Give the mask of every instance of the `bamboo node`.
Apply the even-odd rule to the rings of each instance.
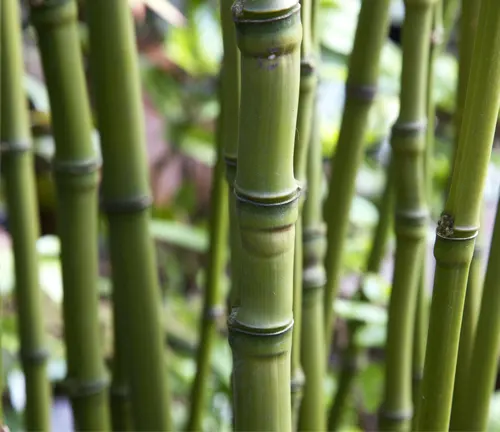
[[[94,157],[84,160],[75,161],[67,160],[68,161],[53,159],[52,166],[53,170],[57,173],[73,175],[77,176],[80,175],[84,175],[92,173],[98,170],[101,166],[101,158]]]
[[[22,363],[30,364],[35,365],[39,365],[45,363],[49,356],[49,351],[45,348],[37,348],[39,349],[25,350],[20,349],[19,356]]]
[[[77,9],[76,2],[69,0],[30,0],[31,12],[31,20],[36,27],[53,27],[73,22],[77,19],[78,10]]]
[[[67,378],[65,385],[68,391],[68,394],[73,398],[78,398],[91,396],[96,395],[101,393],[108,387],[110,382],[108,377],[104,377],[98,379],[85,381],[81,381],[75,378]]]
[[[142,211],[150,207],[153,201],[151,196],[147,195],[141,195],[126,198],[118,199],[103,199],[100,204],[102,211],[108,214],[115,214],[134,213]]]
[[[413,416],[413,410],[388,411],[388,410],[381,409],[379,412],[380,417],[390,421],[401,422],[409,420],[411,420]]]
[[[29,140],[10,140],[8,141],[2,141],[0,144],[0,152],[5,153],[22,153],[31,150],[31,144]]]
[[[346,97],[366,102],[372,102],[376,97],[378,89],[376,85],[360,85],[347,82],[345,88]]]
[[[443,213],[440,218],[437,224],[437,234],[441,237],[448,238],[452,236],[453,236],[454,232],[454,227],[453,229],[454,221],[454,220],[452,216],[448,214],[444,213]]]
[[[427,120],[423,118],[423,120],[407,122],[397,122],[393,125],[392,130],[392,135],[402,136],[406,137],[417,136],[422,134],[426,131],[427,127]]]

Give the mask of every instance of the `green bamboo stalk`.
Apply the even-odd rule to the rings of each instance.
[[[3,5],[0,5],[0,59],[2,59],[3,49],[2,50],[3,38]],[[3,315],[1,311],[3,301],[0,295],[0,349],[3,346],[2,342],[3,337],[2,325]],[[2,99],[2,87],[0,84],[0,129],[1,125],[3,116],[2,109],[3,104],[1,99]],[[3,373],[0,373],[0,395],[3,395],[4,387]],[[0,427],[4,424],[3,405],[4,404],[0,404]],[[0,61],[0,83],[3,76],[3,68],[6,62]],[[0,356],[0,371],[3,371],[3,356]],[[1,134],[1,128],[0,131]]]
[[[460,428],[463,423],[467,421],[470,396],[468,392],[469,381],[474,378],[470,376],[470,365],[475,336],[475,332],[481,300],[482,282],[481,239],[480,231],[474,247],[474,252],[469,271],[460,336],[451,413],[450,424],[452,428]],[[458,144],[467,89],[479,13],[480,0],[463,0],[462,5],[462,14],[460,22],[459,64],[455,128],[455,150]]]
[[[294,284],[293,316],[294,320],[293,339],[292,337],[291,369],[292,379],[291,383],[292,403],[293,429],[297,429],[298,419],[305,378],[301,365],[301,336],[302,328],[301,324],[302,310],[303,270],[303,230],[302,211],[305,195],[307,191],[307,162],[308,148],[311,137],[311,127],[317,80],[313,58],[312,21],[312,0],[301,0],[301,7],[302,36],[301,53],[299,102],[297,116],[297,127],[294,154],[294,175],[302,191],[299,203],[299,214],[295,229]]]
[[[412,389],[412,345],[421,265],[425,252],[425,243],[428,214],[425,197],[424,164],[425,133],[427,121],[427,81],[430,41],[434,0],[405,0],[406,7],[402,45],[403,51],[400,100],[400,113],[392,132],[393,166],[395,170],[396,209],[395,218],[396,250],[392,289],[389,307],[386,354],[386,370],[384,396],[380,414],[380,430],[409,430],[413,412]]]
[[[349,73],[346,85],[346,99],[338,142],[335,154],[331,161],[332,173],[329,185],[329,192],[325,205],[325,220],[327,224],[327,249],[325,263],[327,278],[325,289],[324,315],[325,321],[325,338],[328,348],[331,344],[334,321],[333,302],[340,286],[342,257],[347,229],[349,212],[355,189],[356,173],[362,158],[364,142],[370,109],[376,94],[380,55],[387,32],[390,0],[385,0],[362,1],[354,43],[349,63]]]
[[[61,241],[62,272],[64,292],[63,310],[68,369],[68,388],[71,395],[76,428],[80,430],[109,430],[109,418],[107,394],[108,382],[103,360],[98,319],[98,247],[97,243],[98,227],[97,197],[99,158],[91,140],[91,118],[86,91],[79,37],[76,2],[69,0],[31,0],[31,14],[37,33],[43,68],[50,101],[56,150],[53,165],[58,201],[57,213],[59,234]]]
[[[146,166],[144,122],[143,118],[138,64],[132,18],[127,4],[121,0],[87,0],[87,12],[89,28],[92,76],[95,89],[96,105],[104,164],[102,186],[102,207],[108,219],[115,308],[119,332],[127,336],[126,358],[132,405],[133,429],[161,431],[171,429],[169,394],[161,315],[161,301],[156,272],[156,263],[152,240],[148,231],[150,217],[148,209],[151,203]]]
[[[236,1],[233,6],[238,45],[241,53],[241,99],[238,165],[235,186],[242,247],[240,251],[239,306],[233,309],[228,321],[230,342],[233,353],[234,376],[233,391],[235,430],[289,431],[292,427],[290,384],[291,376],[290,352],[293,323],[293,267],[295,224],[298,214],[299,190],[293,174],[293,150],[300,82],[300,44],[302,36],[298,1],[280,1],[271,3],[267,1],[249,2]]]
[[[460,0],[443,0],[442,11],[443,28],[443,32],[441,42],[442,49],[446,50],[454,27],[459,13],[461,2]],[[463,9],[462,12],[463,15]]]
[[[500,17],[500,4],[493,0],[483,0],[480,8],[476,38],[472,58],[462,125],[450,192],[438,226],[434,252],[437,262],[432,302],[429,332],[420,402],[418,413],[418,430],[448,430],[459,338],[468,273],[478,229],[482,196],[500,102],[500,28],[498,24]],[[476,393],[470,401],[480,397]],[[480,381],[475,375],[473,382]],[[481,369],[485,360],[481,359]]]
[[[217,319],[221,316],[220,294],[225,265],[228,224],[228,213],[227,184],[225,180],[224,159],[224,143],[221,137],[225,131],[226,125],[218,125],[217,161],[215,165],[211,197],[210,226],[210,246],[207,273],[207,283],[204,295],[203,315],[200,321],[200,340],[198,348],[196,362],[197,366],[195,378],[191,390],[191,404],[187,426],[187,431],[198,431],[202,430],[207,388],[209,381],[212,348],[216,330]],[[220,109],[224,111],[223,100]]]
[[[349,342],[342,356],[343,360],[339,380],[339,385],[332,404],[328,419],[328,430],[333,431],[338,430],[341,425],[343,415],[357,375],[359,371],[365,354],[357,345],[356,340],[356,336],[358,332],[362,327],[362,323],[353,320],[348,322]],[[388,240],[390,236],[392,225],[392,214],[394,206],[394,193],[393,176],[394,170],[389,166],[384,190],[379,207],[379,219],[370,251],[367,262],[366,271],[367,274],[379,273],[381,265],[386,253]],[[355,296],[361,300],[368,301],[362,290],[362,283],[360,283],[356,292]]]
[[[36,242],[39,235],[34,170],[28,112],[28,107],[23,85],[23,68],[21,22],[18,0],[2,0],[0,9],[2,9],[1,60],[2,69],[1,80],[1,106],[10,108],[2,112],[0,136],[3,156],[2,169],[9,215],[9,227],[13,242],[15,266],[16,288],[15,292],[19,318],[19,334],[21,346],[20,356],[25,376],[26,403],[25,422],[27,430],[48,431],[50,427],[50,408],[51,404],[50,389],[46,371],[48,352],[45,347],[41,300],[39,287]]]
[[[323,174],[318,105],[316,104],[314,109],[308,154],[307,177],[307,193],[304,204],[302,217],[303,225],[303,283],[301,337],[301,362],[305,378],[302,401],[299,412],[298,431],[326,431],[326,415],[323,385],[326,370],[325,363],[326,357],[324,341],[323,298],[323,291],[326,278],[323,263],[325,244],[325,228],[322,218],[322,186]],[[315,1],[314,10],[319,2]]]
[[[424,173],[426,186],[426,198],[429,208],[432,204],[433,190],[433,172],[435,125],[436,112],[435,108],[434,95],[435,62],[439,55],[443,35],[442,12],[442,1],[438,0],[434,5],[433,10],[433,15],[432,34],[430,40],[430,50],[427,74],[427,117],[428,121],[427,128],[425,148]],[[428,294],[427,280],[428,276],[427,259],[427,240],[425,246],[425,251],[422,256],[422,266],[417,297],[417,305],[413,341],[412,380],[413,407],[417,405],[420,392],[420,386],[423,374],[423,369],[425,357],[425,350],[427,334],[429,301]],[[416,426],[416,417],[413,416],[412,422],[413,430]]]

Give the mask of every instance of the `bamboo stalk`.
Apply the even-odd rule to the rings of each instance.
[[[483,0],[480,7],[476,38],[472,58],[462,125],[450,192],[438,226],[434,253],[437,261],[432,304],[429,333],[421,395],[418,413],[418,430],[443,430],[448,429],[461,323],[469,267],[478,230],[480,210],[486,174],[500,102],[500,28],[498,24],[500,17],[500,4],[493,0]],[[474,382],[478,381],[478,377],[474,377]]]
[[[132,19],[126,3],[120,0],[87,0],[87,6],[91,54],[91,65],[104,164],[102,186],[102,208],[108,219],[113,282],[118,331],[126,336],[126,361],[131,393],[133,430],[167,430],[172,428],[167,377],[166,358],[164,350],[160,292],[156,274],[156,262],[152,240],[148,231],[151,199],[146,168],[145,136],[138,65]]]
[[[391,140],[395,173],[396,195],[395,231],[396,235],[396,250],[392,289],[389,307],[386,354],[386,370],[384,396],[380,414],[380,429],[385,430],[405,430],[409,429],[413,413],[412,388],[412,347],[420,270],[425,251],[425,243],[428,212],[425,201],[424,162],[425,134],[427,119],[427,103],[426,98],[429,51],[434,0],[405,0],[406,8],[402,43],[403,51],[399,116],[393,128]]]
[[[3,43],[3,4],[0,4],[0,59],[2,59],[3,51],[2,47]],[[3,315],[1,312],[3,301],[2,297],[0,295],[0,348],[2,347],[3,337]],[[3,110],[2,95],[3,97],[2,85],[0,85],[0,134],[1,132],[1,124],[3,121]],[[0,404],[0,426],[4,426],[4,421],[3,404]],[[4,384],[3,373],[0,373],[0,394],[4,395],[3,394],[4,388]],[[0,84],[3,77],[3,69],[5,66],[5,62],[0,60]],[[0,358],[0,371],[3,371],[3,354]]]
[[[299,214],[295,229],[294,286],[293,314],[294,324],[292,343],[291,364],[292,382],[291,380],[292,403],[293,429],[297,429],[299,409],[301,403],[305,378],[301,365],[301,345],[302,319],[303,261],[303,229],[302,210],[304,203],[304,198],[307,191],[307,162],[308,148],[311,137],[311,127],[317,80],[313,58],[312,21],[312,0],[301,0],[301,7],[302,36],[301,53],[299,102],[297,116],[297,127],[294,154],[294,175],[302,191],[299,203]]]
[[[224,152],[223,141],[220,137],[225,131],[225,125],[218,125],[217,161],[215,167],[211,197],[210,226],[210,246],[207,273],[207,283],[204,298],[203,316],[200,321],[200,341],[198,346],[196,363],[197,365],[195,378],[191,390],[191,405],[187,427],[187,431],[197,431],[202,430],[207,388],[210,378],[211,353],[216,330],[217,319],[221,316],[220,294],[225,265],[228,221],[228,213],[227,184],[224,177]],[[224,112],[224,105],[220,109]]]
[[[352,392],[353,384],[362,364],[363,358],[366,353],[357,346],[356,339],[356,335],[361,328],[363,323],[356,321],[349,321],[348,325],[349,339],[348,344],[342,356],[343,360],[339,380],[339,385],[331,407],[328,419],[328,430],[333,431],[338,430],[341,425],[343,415],[347,404],[348,398]],[[379,207],[379,219],[370,251],[367,262],[366,273],[379,273],[381,265],[385,255],[392,225],[392,215],[394,204],[394,192],[393,175],[394,171],[389,165],[384,190]],[[367,300],[362,290],[361,282],[356,292],[355,296],[365,301]]]
[[[303,284],[301,338],[301,362],[305,377],[305,382],[302,401],[299,412],[298,431],[326,431],[326,416],[323,386],[325,374],[325,363],[326,357],[324,341],[323,300],[323,289],[326,278],[323,263],[325,244],[325,229],[321,214],[323,169],[322,164],[322,151],[319,133],[319,118],[318,107],[316,103],[312,121],[311,140],[308,151],[307,182],[308,188],[303,210]]]
[[[235,184],[241,242],[239,287],[240,305],[233,309],[228,321],[230,342],[233,353],[234,376],[233,391],[235,430],[258,431],[292,430],[290,385],[291,373],[290,355],[293,320],[293,267],[295,224],[297,219],[299,191],[293,173],[293,150],[300,79],[300,45],[302,33],[298,2],[291,1],[243,3],[238,1],[232,6],[241,56],[241,99],[238,167]]]
[[[460,335],[452,405],[450,424],[451,428],[460,428],[463,423],[467,421],[470,396],[468,390],[470,378],[475,379],[470,376],[471,359],[475,336],[475,332],[481,300],[482,282],[481,241],[481,233],[480,231],[474,247],[474,252],[469,271]],[[480,1],[463,0],[462,5],[462,13],[460,24],[459,65],[456,112],[455,117],[455,150],[458,146],[459,137],[467,89],[479,13]]]
[[[107,394],[108,383],[102,355],[98,317],[98,294],[97,290],[98,258],[97,190],[100,161],[91,140],[91,119],[85,85],[77,21],[77,9],[75,1],[43,1],[31,0],[31,14],[37,33],[43,68],[50,101],[56,150],[53,164],[58,202],[57,210],[59,235],[61,240],[62,270],[64,293],[63,309],[68,369],[68,386],[72,401],[75,423],[78,430],[109,430],[109,418]]]
[[[331,161],[332,172],[329,184],[329,192],[325,205],[325,220],[327,224],[327,249],[325,263],[327,278],[325,289],[324,315],[325,321],[325,338],[327,346],[331,344],[334,322],[333,303],[340,285],[343,247],[348,226],[348,217],[352,199],[354,194],[356,173],[362,157],[369,112],[376,94],[380,55],[387,31],[390,1],[385,0],[362,1],[354,43],[349,63],[349,73],[346,85],[346,99],[336,152]]]
[[[9,215],[9,227],[13,242],[16,284],[15,292],[19,321],[19,334],[21,346],[20,356],[25,377],[26,405],[25,420],[26,430],[48,431],[50,427],[50,408],[51,404],[50,389],[46,371],[48,352],[45,347],[42,308],[39,285],[36,243],[39,233],[35,187],[34,166],[29,125],[28,108],[22,81],[23,73],[22,40],[19,4],[18,0],[3,0],[0,7],[2,11],[1,58],[2,71],[1,78],[1,105],[9,108],[2,111],[0,137],[3,156],[2,169]]]

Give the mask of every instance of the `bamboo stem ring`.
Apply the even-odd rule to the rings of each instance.
[[[107,214],[115,214],[134,213],[139,212],[151,207],[153,201],[151,195],[140,195],[127,198],[117,199],[114,200],[106,199],[101,200],[100,206],[103,212]]]
[[[69,395],[73,398],[87,397],[89,396],[98,395],[109,386],[110,382],[109,377],[104,377],[104,378],[86,381],[79,381],[75,379],[69,379],[66,381],[66,385]]]
[[[35,365],[42,364],[48,359],[50,355],[48,350],[44,348],[38,348],[40,349],[28,350],[19,350],[19,357],[23,364],[30,364]]]
[[[347,82],[345,86],[346,97],[355,99],[361,101],[367,102],[371,102],[377,97],[378,87],[375,85],[360,85]]]
[[[31,150],[31,145],[29,141],[25,140],[12,140],[8,141],[2,141],[0,144],[0,152],[5,153],[23,153]]]

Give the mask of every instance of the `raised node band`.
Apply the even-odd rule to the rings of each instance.
[[[221,305],[216,305],[218,306],[213,306],[205,309],[203,315],[203,316],[206,321],[212,321],[216,320],[224,315],[224,307]]]
[[[246,203],[256,207],[278,207],[293,203],[299,199],[301,194],[301,190],[298,186],[291,195],[284,197],[284,201],[260,201],[249,198],[239,194],[235,188],[234,193],[236,198],[239,202]]]
[[[303,390],[305,383],[305,379],[301,378],[292,378],[290,382],[291,392],[291,393],[295,393],[300,392]]]
[[[66,383],[67,387],[70,397],[74,398],[78,398],[91,396],[99,394],[109,387],[109,379],[106,377],[90,381],[79,381],[75,379],[68,379]]]
[[[31,146],[30,141],[26,140],[12,140],[8,141],[2,141],[0,144],[0,152],[5,153],[22,153],[31,150]]]
[[[28,363],[26,364],[36,365],[43,364],[48,359],[49,355],[49,351],[45,348],[38,348],[40,349],[24,350],[20,349],[19,353],[19,357],[22,363]]]
[[[273,331],[268,332],[262,331],[258,331],[247,327],[243,327],[230,325],[229,327],[231,331],[240,333],[252,336],[263,337],[270,337],[279,336],[285,334],[290,331],[291,331],[294,325],[294,320],[292,319],[288,325],[280,329]],[[236,319],[235,322],[239,323]]]
[[[36,27],[52,27],[65,24],[71,22],[76,22],[77,16],[77,9],[76,4],[71,0],[30,0],[31,14],[31,20]]]
[[[237,167],[237,159],[233,157],[226,157],[228,156],[224,157],[225,163],[226,166],[231,167]]]
[[[417,136],[426,132],[427,126],[427,120],[422,120],[411,122],[397,122],[393,125],[392,130],[392,135],[406,137]]]
[[[238,0],[240,1],[236,1],[232,7],[233,17],[233,21],[236,23],[244,23],[265,24],[282,21],[299,12],[302,7],[299,2],[290,9],[284,10],[282,15],[278,15],[267,18],[261,19],[257,19],[245,18],[243,17],[245,13],[244,8],[244,1]]]
[[[395,215],[396,219],[400,221],[405,221],[410,223],[413,225],[422,225],[426,223],[429,217],[429,213],[427,209],[419,209],[417,210],[396,210]]]
[[[436,235],[441,238],[445,240],[454,241],[468,241],[474,239],[478,236],[479,230],[479,226],[454,226],[454,218],[449,214],[443,213],[440,218],[437,225],[436,231]]]
[[[351,98],[363,101],[370,102],[374,100],[377,94],[377,86],[367,85],[360,85],[354,84],[347,82],[345,88],[346,98]]]
[[[390,411],[382,409],[381,409],[379,413],[382,418],[392,421],[402,421],[411,420],[413,416],[413,412],[412,410],[404,411]]]
[[[101,158],[90,158],[86,160],[72,161],[61,161],[56,159],[52,161],[52,165],[54,172],[62,174],[74,175],[76,176],[80,175],[84,175],[92,173],[98,170],[101,166]]]
[[[151,196],[147,195],[133,197],[113,200],[114,199],[105,199],[101,200],[100,207],[103,212],[107,214],[113,214],[132,213],[139,212],[148,208],[152,205],[153,200]]]

